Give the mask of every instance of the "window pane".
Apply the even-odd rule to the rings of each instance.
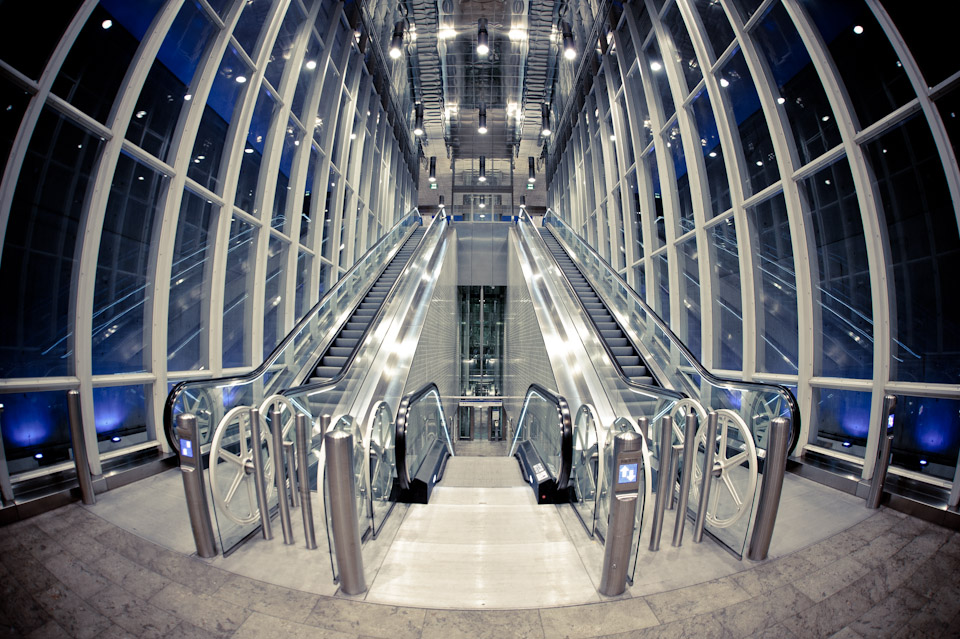
[[[148,441],[146,422],[145,386],[99,387],[92,389],[95,421],[99,452],[103,453]]]
[[[197,67],[208,43],[217,30],[195,1],[185,3],[172,25],[152,66],[128,127],[126,138],[161,159],[165,159],[172,134]]]
[[[960,272],[960,241],[955,213],[939,156],[925,119],[915,115],[897,128],[864,146],[874,173],[886,224],[892,275],[888,285],[891,302],[891,378],[900,381],[955,383],[960,375],[960,360],[956,356],[960,349],[960,302],[956,290],[955,276]]]
[[[282,23],[265,71],[265,76],[274,88],[279,90],[282,75],[286,60],[290,58],[295,44],[297,33],[306,19],[298,3],[292,2]]]
[[[738,129],[746,165],[744,169],[747,174],[744,186],[746,196],[756,193],[778,180],[779,175],[771,138],[756,89],[745,62],[742,52],[738,51],[722,68],[719,81],[725,92],[726,99],[732,108]]]
[[[125,155],[121,155],[112,182],[100,244],[94,300],[93,331],[93,375],[144,371],[146,364],[143,356],[145,303],[152,294],[152,284],[147,278],[154,218],[166,177]]]
[[[630,172],[626,179],[629,189],[628,197],[629,203],[633,210],[632,221],[634,225],[634,236],[636,239],[635,258],[640,259],[645,255],[642,223],[643,211],[636,175],[636,170]]]
[[[655,309],[657,313],[669,327],[670,325],[670,296],[669,273],[669,260],[665,252],[653,257],[654,275],[656,279],[657,295],[655,302]]]
[[[659,101],[661,108],[661,123],[665,122],[670,119],[675,111],[673,99],[663,61],[656,38],[653,38],[644,51],[648,68],[658,90]]]
[[[779,94],[789,123],[792,128],[801,163],[805,164],[842,142],[835,119],[820,80],[797,31],[782,5],[775,5],[752,32],[779,88]]]
[[[311,37],[304,58],[300,71],[295,92],[292,103],[291,110],[305,126],[308,126],[307,114],[304,110],[308,95],[312,92],[315,82],[319,82],[324,71],[319,65],[323,52],[323,47],[315,37]]]
[[[0,4],[0,23],[11,29],[19,25],[23,28],[29,28],[29,37],[8,37],[0,38],[0,58],[25,75],[33,79],[39,78],[50,56],[76,12],[82,3],[78,0],[63,0],[51,3],[9,0]],[[44,28],[33,28],[41,24]]]
[[[203,112],[193,150],[193,161],[189,164],[188,176],[207,188],[218,193],[221,189],[219,172],[229,124],[232,120],[235,108],[239,108],[243,104],[239,100],[244,93],[243,89],[252,72],[243,62],[235,48],[229,45],[225,53]]]
[[[12,83],[5,77],[0,77],[0,93],[3,97],[0,107],[0,177],[2,175],[8,160],[9,153],[16,137],[25,111],[30,100],[30,94]]]
[[[47,392],[13,393],[0,394],[0,402],[5,406],[2,418],[2,434],[9,473],[13,476],[47,466],[71,460],[72,441],[69,426],[65,391],[51,391]]]
[[[819,289],[814,295],[819,301],[822,345],[818,350],[822,358],[818,376],[869,378],[873,375],[873,331],[870,275],[859,205],[848,163],[844,159],[802,181],[816,243]]]
[[[631,96],[632,110],[628,110],[624,104],[623,115],[635,118],[637,127],[640,137],[636,150],[638,154],[652,141],[652,125],[650,120],[640,72],[638,68],[630,73],[627,80]]]
[[[273,0],[245,0],[245,4],[233,34],[239,44],[252,59],[257,60],[257,45],[261,30],[269,26],[268,18]]]
[[[664,142],[670,154],[676,178],[676,191],[679,204],[679,211],[677,211],[676,230],[678,236],[693,229],[695,225],[692,199],[689,181],[689,175],[681,137],[678,126],[674,122],[666,133]]]
[[[265,290],[263,345],[264,355],[270,354],[285,334],[284,329],[283,313],[285,288],[284,275],[289,247],[287,243],[271,235],[268,250]]]
[[[676,58],[686,82],[686,94],[693,91],[702,78],[702,73],[684,22],[677,4],[673,4],[664,17],[664,25],[671,34],[676,52]]]
[[[813,388],[813,412],[810,423],[816,425],[817,431],[816,444],[860,457],[864,456],[868,432],[870,424],[871,394],[866,392],[819,388]]]
[[[4,300],[14,300],[0,316],[0,377],[31,377],[69,374],[70,333],[69,308],[77,231],[93,165],[100,154],[100,138],[88,134],[46,107],[38,120],[23,163],[4,235],[4,247],[0,269],[0,294]]]
[[[145,0],[134,3],[128,3],[121,0],[110,0],[99,5],[94,9],[71,49],[53,85],[52,92],[101,122],[105,122],[115,99],[122,93],[122,87],[127,68],[135,53],[139,43],[161,5],[163,0]]]
[[[168,371],[195,370],[207,365],[205,343],[207,327],[204,312],[206,302],[205,271],[209,270],[208,237],[213,207],[211,203],[189,191],[184,191],[175,241],[170,286],[168,329]]]
[[[698,253],[695,237],[678,246],[678,255],[680,263],[680,285],[682,297],[682,321],[684,326],[679,333],[688,348],[699,361],[701,357],[701,327],[700,292],[698,264]]]
[[[248,291],[252,289],[253,267],[256,254],[256,230],[253,225],[236,218],[231,221],[231,228],[224,293],[223,326],[223,367],[237,367],[250,363],[251,356],[244,348],[248,324]]]
[[[694,0],[694,4],[699,12],[706,33],[714,52],[713,60],[720,56],[734,39],[734,35],[728,19],[721,4],[715,0]]]
[[[256,207],[256,192],[263,151],[267,136],[276,108],[272,92],[268,89],[261,87],[248,132],[239,176],[235,203],[238,207],[254,216],[258,216],[259,212]]]
[[[692,108],[695,118],[700,139],[709,191],[711,207],[709,214],[714,218],[732,207],[729,182],[727,176],[723,154],[718,135],[718,129],[711,106],[708,93],[704,88],[692,102]]]
[[[288,234],[287,223],[288,219],[287,208],[290,191],[290,178],[294,155],[301,143],[303,136],[303,130],[291,119],[288,124],[283,142],[279,171],[277,175],[271,227]]]
[[[863,128],[875,122],[915,97],[904,69],[891,45],[870,10],[862,0],[802,0],[827,44],[833,60],[839,71]]]
[[[310,272],[312,268],[312,259],[305,251],[300,251],[298,255],[297,266],[297,276],[295,306],[295,322],[300,321],[309,309],[308,305],[310,301],[309,290],[310,276]]]
[[[315,179],[318,179],[318,174],[317,165],[320,160],[319,152],[311,144],[311,148],[305,185],[305,191],[301,213],[299,240],[302,245],[309,245],[312,226],[312,217],[315,213],[315,199],[312,195],[315,188],[319,193],[324,193],[324,183],[315,184]]]
[[[742,370],[742,352],[743,330],[739,257],[735,223],[732,217],[712,228],[709,233],[711,259],[713,266],[714,280],[712,284],[714,333],[714,358],[715,366],[727,370]]]
[[[736,7],[744,23],[746,23],[757,9],[762,4],[762,0],[733,0],[733,3]]]
[[[960,446],[960,401],[952,399],[904,396],[898,396],[893,433],[894,439],[892,464],[898,467],[953,481]]]
[[[783,195],[779,194],[770,200],[746,209],[754,242],[756,283],[757,343],[757,371],[773,373],[796,374],[798,370],[798,327],[796,290],[791,237]]]

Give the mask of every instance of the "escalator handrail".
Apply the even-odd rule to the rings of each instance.
[[[707,370],[685,345],[663,321],[659,316],[616,271],[609,267],[608,263],[592,246],[580,240],[592,256],[605,266],[608,273],[614,276],[634,302],[640,305],[657,326],[680,351],[688,362],[702,378],[706,379],[711,385],[732,390],[748,389],[767,390],[775,390],[782,395],[790,412],[794,443],[791,449],[796,445],[801,425],[801,418],[798,404],[792,392],[784,385],[732,380],[720,377]],[[580,237],[552,209],[548,208],[543,220],[549,216],[568,229],[573,236]],[[576,257],[567,251],[568,255],[576,262]],[[563,245],[561,238],[555,238]],[[535,227],[528,215],[531,225]]]
[[[173,407],[180,394],[187,385],[200,381],[208,385],[224,386],[226,382],[250,382],[261,376],[269,369],[291,342],[310,321],[312,321],[322,306],[330,300],[350,278],[370,254],[377,250],[390,234],[411,218],[419,218],[419,224],[411,225],[411,231],[403,241],[399,242],[392,252],[390,258],[384,262],[381,272],[399,251],[417,226],[422,226],[422,218],[416,206],[405,215],[355,262],[351,267],[321,298],[294,327],[261,364],[253,370],[245,374],[198,380],[186,380],[175,385],[168,395],[164,405],[163,414],[164,431],[171,448],[175,450],[178,448],[173,426]]]
[[[408,420],[410,407],[432,391],[439,397],[440,393],[438,386],[432,382],[425,385],[418,390],[403,397],[399,405],[395,425],[395,453],[396,465],[400,486],[404,491],[410,488],[411,481],[406,464],[406,447]],[[442,402],[440,402],[440,411],[443,412]]]
[[[644,384],[636,381],[626,375],[622,369],[606,340],[602,338],[600,330],[593,318],[587,311],[566,274],[556,261],[555,257],[548,247],[547,252],[553,260],[570,290],[574,292],[574,297],[579,308],[588,319],[598,335],[603,348],[611,361],[618,376],[622,382],[639,393],[660,397],[665,396],[676,401],[688,397],[686,393],[659,386]],[[536,226],[532,225],[535,231],[543,242],[542,236]]]
[[[566,490],[569,486],[572,468],[573,448],[573,428],[570,407],[565,397],[534,382],[528,387],[523,404],[525,406],[531,394],[535,393],[557,406],[560,419],[561,438],[560,465],[556,479],[558,491]],[[518,423],[518,432],[521,427]]]
[[[281,390],[278,394],[288,397],[308,393],[335,386],[347,375],[362,345],[366,339],[372,327],[379,323],[385,311],[388,301],[393,295],[407,271],[411,266],[413,254],[410,259],[387,293],[382,304],[375,313],[359,338],[357,347],[353,350],[341,368],[340,372],[332,379],[319,382],[309,383]],[[435,216],[430,225],[421,238],[414,252],[425,242],[439,216]]]

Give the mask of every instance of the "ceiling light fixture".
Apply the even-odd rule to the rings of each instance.
[[[532,156],[528,156],[528,183],[532,184],[536,182],[535,163],[535,158]]]
[[[479,182],[486,182],[485,157],[480,155],[479,162]]]
[[[481,17],[478,21],[477,45],[476,50],[479,56],[484,57],[488,55],[489,51],[489,35],[487,29],[487,20]]]
[[[659,72],[663,68],[661,63],[658,61],[651,61],[650,66],[651,70],[655,72]]]
[[[423,109],[422,105],[415,105],[415,122],[413,131],[414,135],[418,137],[424,135],[423,122]]]
[[[569,23],[565,22],[561,22],[562,40],[565,58],[572,61],[576,58],[577,54],[574,38]]]
[[[314,60],[308,60],[305,64],[305,68],[308,70],[313,70],[317,67],[317,62]]]
[[[541,110],[542,122],[541,135],[546,137],[551,135],[550,120],[550,109],[548,104],[542,104]]]
[[[102,29],[106,30],[110,29],[113,25],[113,24],[112,20],[108,19],[106,19],[102,21],[101,25]]]
[[[479,113],[478,132],[481,134],[487,134],[487,126],[486,109],[485,104],[481,103],[479,109]]]
[[[431,156],[429,162],[429,178],[428,178],[430,182],[436,182],[437,178],[436,177],[436,156]]]
[[[400,58],[402,54],[403,30],[403,20],[396,22],[389,50],[389,56],[395,60]]]

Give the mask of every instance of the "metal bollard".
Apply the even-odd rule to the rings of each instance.
[[[366,590],[355,496],[353,457],[353,435],[342,431],[335,431],[324,434],[324,444],[326,448],[327,474],[334,546],[341,579],[341,587],[345,594],[351,595],[360,594]]]
[[[329,414],[325,414],[320,417],[320,430],[319,434],[323,437],[330,429],[330,425],[333,417]]]
[[[677,477],[679,468],[679,463],[682,452],[682,444],[675,445],[672,445],[672,453],[669,477],[673,478]],[[672,482],[669,495],[669,499],[666,506],[666,510],[674,510],[676,502],[677,496],[675,492],[672,488]]]
[[[176,431],[179,441],[180,466],[190,522],[198,556],[205,558],[216,556],[216,545],[204,482],[200,437],[196,417],[191,413],[177,415]]]
[[[261,448],[262,429],[259,410],[251,407],[250,411],[251,433],[251,446],[255,489],[260,516],[262,533],[265,540],[273,539],[270,517],[270,509],[267,496]]]
[[[642,436],[635,432],[625,432],[617,435],[614,440],[614,466],[608,470],[616,479],[612,483],[610,494],[609,519],[608,529],[604,547],[604,557],[599,592],[608,596],[615,596],[623,593],[626,587],[627,575],[636,520],[640,480],[643,475]]]
[[[295,417],[296,441],[296,449],[298,460],[299,488],[301,499],[302,508],[301,512],[303,521],[306,544],[307,549],[317,549],[314,526],[309,478],[308,457],[311,438],[307,437],[310,426],[310,421],[307,415],[299,414]]]
[[[651,528],[651,537],[649,547],[649,551],[658,551],[659,547],[667,501],[672,498],[672,477],[664,470],[672,467],[673,448],[672,443],[673,425],[671,415],[666,415],[661,418],[660,458],[659,462],[658,485],[655,504],[654,517]]]
[[[299,492],[297,488],[298,478],[296,458],[295,445],[293,441],[284,441],[283,446],[288,475],[290,498],[290,505],[293,509],[299,507],[300,500],[299,497]]]
[[[2,433],[0,429],[0,495],[3,505],[13,504],[14,500],[14,494],[12,489],[12,485],[10,481],[9,474],[4,447]],[[1,419],[4,408],[3,404],[0,404],[0,417]]]
[[[646,417],[641,417],[637,419],[637,423],[639,432],[648,443],[649,445],[649,419]]]
[[[778,510],[786,467],[790,429],[790,423],[786,418],[778,417],[773,420],[769,428],[766,459],[753,532],[749,544],[747,556],[750,560],[759,561],[766,559],[771,541]]]
[[[682,543],[682,539],[685,525],[690,485],[692,478],[693,470],[696,465],[695,453],[697,424],[697,416],[691,410],[686,417],[684,446],[683,451],[683,467],[674,533],[672,545],[678,548]]]
[[[714,412],[709,412],[707,419],[706,449],[702,471],[702,476],[698,509],[695,524],[693,542],[701,543],[704,528],[710,490],[712,485],[714,460],[716,447],[716,436],[718,425],[718,414]]]
[[[92,505],[96,503],[83,429],[79,390],[68,390],[67,395],[69,421],[76,471],[83,504]]]
[[[290,545],[294,543],[292,524],[291,520],[285,466],[284,444],[280,411],[274,409],[271,413],[271,418],[273,445],[274,479],[278,495],[278,504],[284,544]]]
[[[877,460],[874,467],[870,488],[866,501],[866,507],[872,509],[878,508],[882,497],[884,485],[890,460],[890,454],[893,438],[892,432],[894,424],[897,397],[893,395],[885,395],[883,402],[883,421],[886,425],[886,429],[882,433],[879,443]]]

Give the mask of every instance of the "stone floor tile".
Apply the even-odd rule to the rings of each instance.
[[[212,596],[243,607],[300,623],[305,622],[321,598],[317,595],[287,588],[232,574]]]
[[[659,625],[659,621],[643,598],[632,599],[580,606],[574,606],[540,609],[540,615],[545,636],[552,638],[573,638],[601,636],[633,631]]]
[[[734,636],[745,637],[755,634],[777,624],[790,615],[812,606],[814,602],[791,585],[787,585],[761,596],[749,599],[738,604],[726,607],[716,612],[715,616]]]
[[[63,552],[57,556],[51,557],[44,562],[44,566],[72,591],[85,600],[89,600],[108,585],[108,581],[78,559],[65,552]]]
[[[108,552],[108,548],[95,539],[84,533],[76,533],[63,536],[58,539],[59,543],[64,549],[75,557],[82,559],[87,562],[95,560]]]
[[[247,609],[207,595],[195,592],[179,583],[172,582],[151,598],[149,602],[157,607],[167,611],[213,635],[220,636],[228,636],[237,629],[250,614]]]
[[[425,616],[421,639],[508,639],[512,638],[525,639],[545,638],[538,610],[527,610],[513,611],[509,610],[473,611],[439,610],[427,610]]]
[[[784,625],[779,623],[764,629],[752,636],[755,639],[800,639]]]
[[[169,579],[149,570],[118,553],[108,550],[104,555],[94,560],[91,567],[110,581],[120,586],[143,599],[149,599],[171,582]]]
[[[815,571],[816,567],[802,556],[791,555],[781,559],[773,560],[748,570],[733,575],[733,579],[752,596],[762,595],[788,584],[792,584],[800,578]]]
[[[162,634],[167,632],[173,628],[179,623],[179,619],[168,611],[162,610],[116,585],[111,585],[89,601],[93,606],[114,623],[130,633],[138,634],[147,633]]]
[[[318,601],[304,623],[308,625],[334,630],[344,633],[362,635],[387,639],[418,639],[423,631],[426,613],[425,609],[408,608],[351,601],[335,597],[322,597]]]
[[[0,636],[23,636],[43,626],[50,618],[43,608],[18,582],[8,574],[0,575]]]
[[[870,571],[867,568],[851,557],[844,557],[796,581],[795,587],[815,602],[819,602],[843,589]]]
[[[886,561],[911,542],[914,536],[906,536],[895,530],[891,529],[850,554],[851,557],[868,567],[874,567]]]
[[[19,635],[28,639],[68,639],[72,636],[58,624],[55,621],[51,620],[27,634]]]
[[[266,637],[282,637],[286,639],[357,639],[356,634],[342,632],[326,628],[320,628],[270,616],[254,611],[236,631],[232,636],[233,639],[260,639]]]
[[[863,638],[881,637],[888,637],[905,625],[928,603],[927,599],[908,589],[904,588],[898,590],[866,612],[848,626]]]
[[[633,631],[605,636],[601,639],[743,639],[734,636],[719,621],[713,614],[706,614],[687,618],[637,631]]]
[[[60,543],[37,526],[29,525],[23,529],[22,536],[22,543],[24,548],[35,558],[42,563],[52,557],[63,555],[66,551]]]
[[[810,639],[818,637],[829,637],[843,628],[873,606],[872,602],[863,592],[848,589],[826,599],[809,608],[785,619],[782,623],[794,634],[805,639]]]
[[[28,593],[35,594],[46,590],[60,583],[53,574],[27,551],[21,548],[0,554],[0,559],[4,564],[12,579],[22,586]]]
[[[78,596],[63,585],[55,585],[37,596],[40,603],[51,617],[70,635],[79,639],[87,639],[97,636],[111,625],[110,621]]]
[[[847,626],[836,633],[829,638],[831,639],[863,639],[863,637],[854,630]]]
[[[730,576],[720,579],[668,592],[651,595],[645,598],[661,623],[665,623],[714,611],[750,599],[749,593],[741,587]]]
[[[155,639],[159,639],[159,635],[157,635],[151,631],[147,631],[143,633],[133,633],[116,624],[113,624],[105,631],[99,635],[97,639],[139,639],[144,638]]]

